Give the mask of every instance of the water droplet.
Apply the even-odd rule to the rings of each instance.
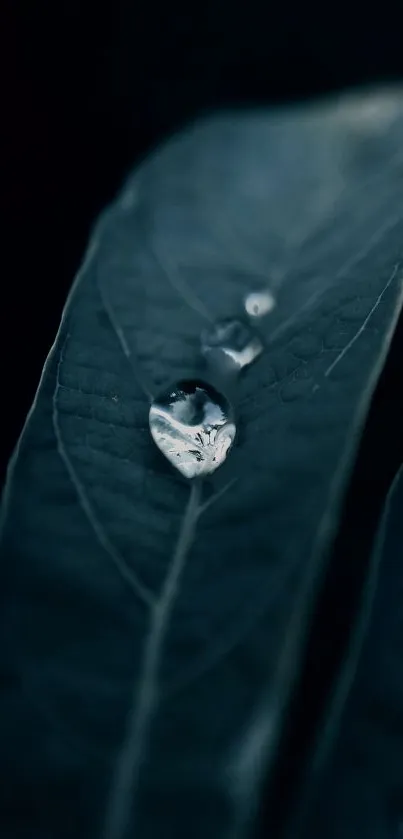
[[[263,290],[251,292],[245,297],[244,304],[246,312],[250,317],[259,318],[268,314],[275,306],[275,300],[269,289],[263,289]]]
[[[203,354],[211,367],[228,372],[238,372],[258,358],[262,352],[264,347],[260,339],[248,324],[240,320],[227,319],[218,322],[211,328],[203,332],[201,340]]]
[[[173,385],[154,400],[150,408],[149,421],[151,434],[157,446],[176,469],[188,479],[211,474],[224,462],[235,438],[236,429],[232,407],[227,398],[210,385],[196,380],[184,380]]]

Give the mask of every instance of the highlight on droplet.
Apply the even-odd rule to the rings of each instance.
[[[245,309],[248,315],[253,318],[259,318],[264,316],[271,312],[276,305],[274,296],[270,290],[267,287],[266,289],[256,290],[247,294],[244,300]]]

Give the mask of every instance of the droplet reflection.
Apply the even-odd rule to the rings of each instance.
[[[263,345],[258,335],[256,335],[248,323],[234,319],[227,319],[218,322],[202,334],[201,343],[202,352],[210,367],[229,374],[238,372],[252,363],[260,356],[263,350]]]
[[[149,421],[151,434],[157,446],[174,467],[186,477],[190,479],[211,474],[224,462],[235,438],[236,430],[232,407],[226,397],[211,386],[203,382],[192,380],[179,381],[154,400],[150,408]]]
[[[275,306],[275,300],[269,289],[265,289],[263,290],[250,292],[245,298],[244,303],[246,312],[250,317],[259,318],[268,314]]]

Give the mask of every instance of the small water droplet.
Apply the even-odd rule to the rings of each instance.
[[[156,398],[151,405],[149,416],[150,431],[154,441],[160,450],[179,472],[189,479],[204,476],[212,473],[224,462],[235,438],[236,429],[232,407],[227,398],[210,385],[196,380],[183,380],[171,387]]]
[[[275,306],[275,300],[270,290],[268,289],[264,289],[259,291],[253,291],[246,296],[244,302],[245,310],[250,317],[259,318],[268,314]]]
[[[203,332],[201,340],[202,353],[212,368],[231,373],[239,371],[248,366],[260,356],[264,348],[262,342],[249,325],[240,320],[227,319],[218,322]]]

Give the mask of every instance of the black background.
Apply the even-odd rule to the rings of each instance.
[[[106,202],[112,198],[128,169],[161,139],[192,116],[221,106],[279,102],[322,95],[330,90],[402,77],[403,67],[401,3],[317,5],[294,1],[271,4],[217,0],[195,4],[148,2],[87,2],[83,0],[55,0],[8,7],[2,28],[3,86],[2,117],[5,221],[2,240],[2,316],[1,339],[3,418],[0,465],[2,472],[31,403],[46,355],[56,333],[64,300],[81,259],[92,222]]]

